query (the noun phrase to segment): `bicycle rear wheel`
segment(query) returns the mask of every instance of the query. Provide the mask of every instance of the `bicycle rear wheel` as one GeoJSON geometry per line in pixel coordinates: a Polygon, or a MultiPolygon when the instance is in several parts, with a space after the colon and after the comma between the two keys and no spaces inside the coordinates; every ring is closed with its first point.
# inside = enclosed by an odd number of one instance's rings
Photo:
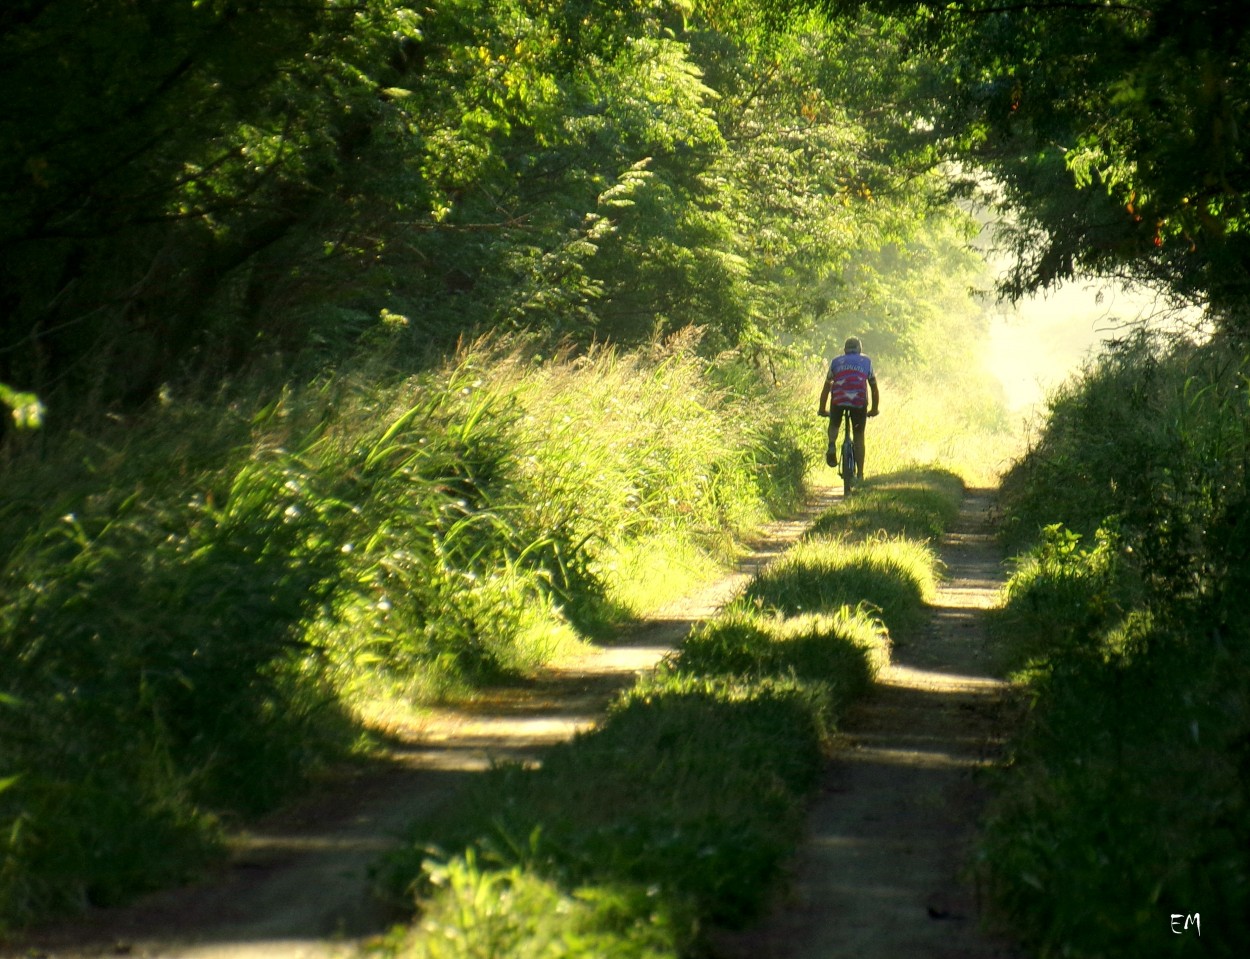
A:
{"type": "Polygon", "coordinates": [[[841,448],[841,457],[840,472],[843,482],[844,497],[850,496],[856,477],[857,467],[852,437],[849,414],[846,418],[846,433],[841,448]]]}

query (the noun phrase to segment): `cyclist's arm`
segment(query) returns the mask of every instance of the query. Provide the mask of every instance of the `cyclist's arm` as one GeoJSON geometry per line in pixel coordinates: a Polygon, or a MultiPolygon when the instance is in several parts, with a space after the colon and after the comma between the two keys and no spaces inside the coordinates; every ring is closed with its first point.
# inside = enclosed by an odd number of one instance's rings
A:
{"type": "Polygon", "coordinates": [[[874,416],[878,414],[879,398],[879,394],[877,382],[875,377],[870,377],[868,381],[871,394],[871,405],[868,415],[874,416]]]}
{"type": "Polygon", "coordinates": [[[828,402],[831,392],[832,383],[830,379],[826,378],[822,388],[819,403],[819,416],[825,416],[829,415],[828,408],[828,402]]]}

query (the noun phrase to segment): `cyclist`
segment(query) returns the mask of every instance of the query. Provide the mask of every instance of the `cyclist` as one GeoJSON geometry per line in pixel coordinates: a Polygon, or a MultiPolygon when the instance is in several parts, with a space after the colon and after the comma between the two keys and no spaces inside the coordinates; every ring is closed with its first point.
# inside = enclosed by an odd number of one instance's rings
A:
{"type": "Polygon", "coordinates": [[[820,397],[819,416],[830,418],[826,459],[829,466],[837,466],[837,439],[844,409],[850,409],[856,462],[857,479],[863,480],[866,418],[878,416],[879,392],[871,360],[863,354],[860,340],[853,336],[845,341],[843,354],[832,359],[820,397]]]}

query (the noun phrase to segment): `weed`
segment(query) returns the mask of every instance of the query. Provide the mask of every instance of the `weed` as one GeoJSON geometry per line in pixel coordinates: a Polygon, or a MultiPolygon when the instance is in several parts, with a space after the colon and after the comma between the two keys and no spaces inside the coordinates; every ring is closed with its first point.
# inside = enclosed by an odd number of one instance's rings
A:
{"type": "Polygon", "coordinates": [[[432,893],[425,901],[421,922],[410,931],[399,927],[390,937],[373,945],[372,952],[404,959],[449,959],[459,956],[506,956],[521,959],[561,956],[594,959],[676,959],[679,936],[655,895],[640,887],[585,886],[566,893],[555,883],[517,865],[506,869],[481,867],[472,848],[462,856],[425,864],[432,893]]]}

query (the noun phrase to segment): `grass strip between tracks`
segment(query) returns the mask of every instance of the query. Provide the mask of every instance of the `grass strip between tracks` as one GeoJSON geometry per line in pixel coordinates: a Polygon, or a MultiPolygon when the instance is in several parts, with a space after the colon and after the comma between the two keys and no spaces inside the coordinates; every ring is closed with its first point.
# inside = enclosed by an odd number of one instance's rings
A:
{"type": "Polygon", "coordinates": [[[379,869],[380,886],[403,903],[418,900],[418,917],[372,946],[380,955],[399,957],[670,957],[696,954],[710,925],[739,926],[758,915],[781,880],[784,864],[801,839],[806,802],[828,754],[833,733],[846,706],[869,688],[878,669],[889,661],[890,631],[915,629],[939,572],[931,543],[957,507],[963,484],[946,472],[912,471],[883,477],[862,496],[836,506],[820,518],[805,540],[756,578],[739,598],[702,625],[654,672],[617,700],[600,726],[548,751],[539,767],[496,766],[439,816],[414,826],[411,841],[379,869]]]}

